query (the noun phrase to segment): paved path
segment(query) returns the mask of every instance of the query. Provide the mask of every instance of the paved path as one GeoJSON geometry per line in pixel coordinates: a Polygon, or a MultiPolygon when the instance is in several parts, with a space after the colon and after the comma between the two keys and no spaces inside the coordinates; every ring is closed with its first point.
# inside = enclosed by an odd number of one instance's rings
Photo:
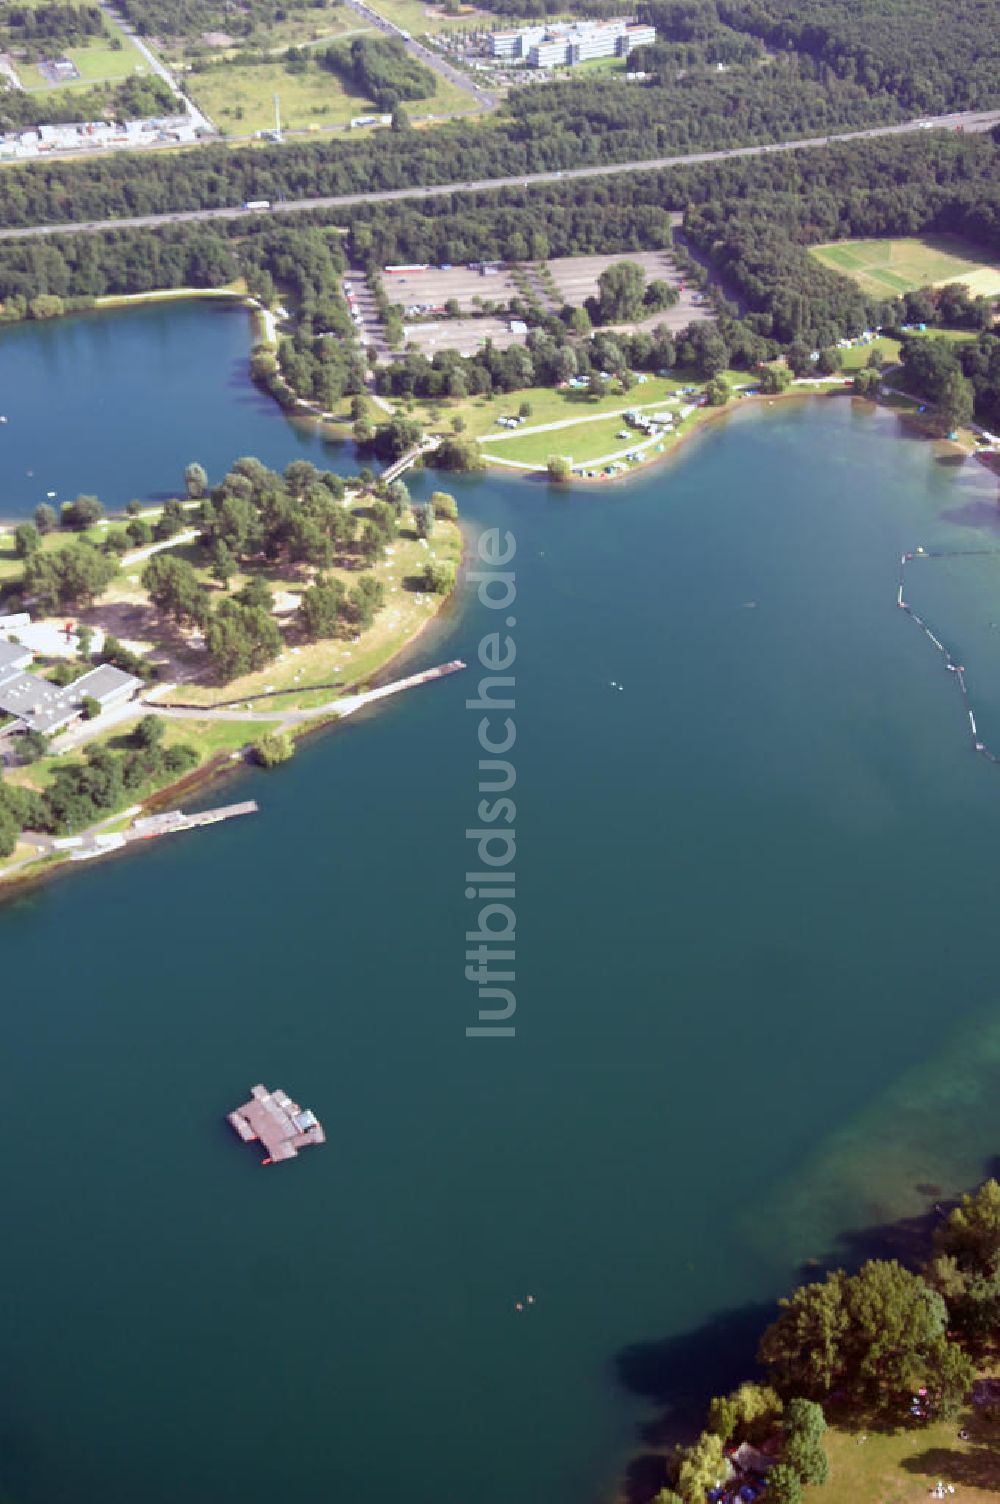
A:
{"type": "MultiPolygon", "coordinates": [[[[695,164],[825,147],[833,144],[913,133],[928,123],[926,119],[827,136],[799,139],[784,142],[553,171],[423,187],[361,192],[336,196],[280,201],[273,206],[278,213],[294,213],[367,204],[533,185],[561,179],[570,180],[658,170],[695,164]]],[[[0,239],[13,239],[62,233],[95,233],[123,227],[153,227],[167,223],[237,219],[259,213],[236,205],[226,208],[205,209],[18,228],[0,229],[0,239]]],[[[954,129],[961,125],[966,132],[987,131],[1000,124],[1000,110],[933,117],[929,124],[945,129],[954,129]]]]}
{"type": "Polygon", "coordinates": [[[100,9],[111,23],[125,33],[151,69],[171,90],[183,106],[193,126],[205,130],[214,131],[213,123],[193,103],[183,92],[173,74],[152,51],[127,18],[120,14],[105,0],[97,0],[100,9]]]}

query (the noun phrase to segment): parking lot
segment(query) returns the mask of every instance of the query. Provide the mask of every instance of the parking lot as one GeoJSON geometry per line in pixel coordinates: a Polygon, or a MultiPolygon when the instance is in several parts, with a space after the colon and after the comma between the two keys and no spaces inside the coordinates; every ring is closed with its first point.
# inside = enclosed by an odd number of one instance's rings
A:
{"type": "Polygon", "coordinates": [[[464,354],[472,354],[489,338],[498,349],[505,349],[514,343],[523,343],[526,335],[511,333],[508,321],[488,316],[479,318],[457,319],[442,319],[431,323],[407,324],[404,333],[406,342],[414,344],[424,355],[431,357],[440,349],[456,349],[464,354]]]}
{"type": "MultiPolygon", "coordinates": [[[[479,304],[499,303],[505,306],[520,293],[510,269],[490,264],[488,272],[467,265],[409,270],[382,274],[388,297],[404,309],[404,338],[427,356],[447,347],[471,354],[488,338],[501,350],[526,338],[524,333],[512,333],[508,318],[493,315],[452,319],[432,316],[452,299],[470,315],[479,304]]],[[[598,294],[598,277],[608,266],[626,259],[641,265],[649,281],[660,279],[677,286],[682,280],[668,250],[555,258],[547,261],[548,276],[532,263],[522,264],[533,292],[554,313],[567,303],[578,306],[598,294]]],[[[684,287],[677,304],[633,324],[614,327],[648,330],[664,325],[675,332],[695,321],[715,316],[696,289],[684,287]]],[[[384,343],[374,338],[372,306],[363,307],[366,343],[377,344],[384,355],[384,343]]],[[[355,273],[355,293],[364,286],[363,278],[355,273]]]]}
{"type": "Polygon", "coordinates": [[[462,265],[446,269],[430,267],[427,271],[408,271],[404,273],[384,273],[383,281],[390,300],[403,306],[404,310],[415,305],[425,305],[431,308],[441,307],[452,298],[464,309],[475,307],[475,298],[485,302],[501,301],[506,305],[518,292],[508,270],[498,270],[485,273],[462,265]]]}
{"type": "MultiPolygon", "coordinates": [[[[589,298],[597,298],[599,276],[608,267],[625,259],[644,268],[648,281],[663,280],[677,286],[681,279],[669,250],[552,258],[547,264],[559,293],[559,302],[580,306],[589,298]]],[[[713,316],[710,306],[701,303],[698,291],[685,286],[677,304],[636,323],[620,327],[650,330],[663,324],[672,330],[679,330],[692,322],[713,316]]]]}

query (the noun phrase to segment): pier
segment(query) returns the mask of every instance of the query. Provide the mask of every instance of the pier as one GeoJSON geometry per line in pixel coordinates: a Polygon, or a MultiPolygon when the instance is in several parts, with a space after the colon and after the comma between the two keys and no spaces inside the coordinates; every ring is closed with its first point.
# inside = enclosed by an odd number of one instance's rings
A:
{"type": "Polygon", "coordinates": [[[365,692],[346,697],[335,703],[334,707],[341,717],[347,716],[363,706],[464,670],[467,666],[464,661],[457,659],[449,662],[365,692]]]}
{"type": "Polygon", "coordinates": [[[176,810],[136,819],[126,835],[127,840],[148,840],[159,836],[216,824],[224,821],[258,812],[259,807],[254,800],[193,814],[189,814],[176,810]]]}
{"type": "Polygon", "coordinates": [[[244,1142],[260,1142],[268,1152],[262,1163],[266,1165],[294,1158],[303,1147],[325,1143],[325,1133],[314,1113],[308,1109],[303,1109],[280,1088],[270,1093],[261,1083],[253,1087],[250,1099],[239,1108],[227,1114],[227,1120],[244,1142]]]}

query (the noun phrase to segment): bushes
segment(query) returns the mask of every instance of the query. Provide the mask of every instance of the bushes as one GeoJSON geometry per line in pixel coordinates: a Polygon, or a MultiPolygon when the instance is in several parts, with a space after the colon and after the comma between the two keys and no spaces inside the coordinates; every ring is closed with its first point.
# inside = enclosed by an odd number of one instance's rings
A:
{"type": "Polygon", "coordinates": [[[272,733],[262,735],[252,745],[252,755],[255,762],[262,767],[270,769],[289,761],[294,756],[294,744],[288,733],[272,733]]]}

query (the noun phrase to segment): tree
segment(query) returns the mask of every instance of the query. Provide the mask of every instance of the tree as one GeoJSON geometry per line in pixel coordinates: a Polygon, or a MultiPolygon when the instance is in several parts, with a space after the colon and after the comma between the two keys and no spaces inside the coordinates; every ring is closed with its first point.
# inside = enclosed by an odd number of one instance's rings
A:
{"type": "Polygon", "coordinates": [[[835,1270],[823,1282],[800,1287],[790,1299],[779,1302],[783,1312],[761,1338],[760,1359],[772,1372],[778,1387],[806,1397],[821,1398],[837,1387],[855,1402],[877,1411],[890,1412],[903,1405],[919,1383],[934,1389],[939,1403],[950,1405],[971,1385],[972,1366],[947,1335],[947,1312],[943,1298],[925,1280],[894,1261],[868,1261],[854,1277],[835,1270]]]}
{"type": "Polygon", "coordinates": [[[546,465],[547,474],[550,480],[557,483],[564,483],[570,480],[572,475],[572,467],[570,459],[566,456],[554,455],[547,458],[546,465]]]}
{"type": "Polygon", "coordinates": [[[26,559],[24,567],[24,593],[27,599],[35,601],[43,612],[53,612],[61,608],[91,605],[104,591],[118,572],[117,562],[86,541],[81,540],[48,552],[39,550],[26,559]]]}
{"type": "Polygon", "coordinates": [[[767,1504],[798,1504],[802,1496],[802,1485],[798,1474],[794,1467],[787,1463],[779,1462],[772,1467],[767,1476],[767,1504]]]}
{"type": "Polygon", "coordinates": [[[867,367],[856,372],[853,381],[853,389],[856,394],[865,398],[874,399],[879,393],[881,389],[881,373],[877,368],[867,367]]]}
{"type": "Polygon", "coordinates": [[[102,708],[99,701],[91,696],[85,695],[82,700],[82,717],[86,720],[93,720],[100,716],[102,708]]]}
{"type": "Polygon", "coordinates": [[[46,503],[42,503],[34,511],[34,521],[39,534],[45,535],[53,531],[57,524],[57,515],[54,508],[46,503]]]}
{"type": "Polygon", "coordinates": [[[86,624],[79,624],[76,630],[79,657],[86,662],[90,662],[93,637],[93,629],[86,624]]]}
{"type": "Polygon", "coordinates": [[[26,559],[41,547],[41,538],[37,527],[29,522],[23,522],[16,527],[14,536],[15,542],[15,552],[19,558],[26,559]]]}
{"type": "Polygon", "coordinates": [[[746,1381],[730,1395],[713,1399],[709,1407],[708,1429],[719,1436],[723,1442],[747,1440],[756,1445],[766,1439],[775,1428],[782,1416],[782,1402],[776,1391],[769,1386],[746,1381]]]}
{"type": "Polygon", "coordinates": [[[435,517],[433,505],[429,503],[423,506],[414,506],[412,510],[417,537],[426,539],[430,537],[433,531],[435,517]]]}
{"type": "Polygon", "coordinates": [[[192,462],[186,466],[184,474],[185,485],[188,497],[192,499],[200,499],[206,494],[208,481],[207,473],[200,463],[192,462]]]}
{"type": "Polygon", "coordinates": [[[727,1473],[727,1463],[723,1453],[722,1440],[712,1432],[704,1432],[691,1447],[684,1449],[680,1452],[675,1483],[676,1490],[685,1504],[704,1504],[706,1493],[723,1482],[727,1473]]]}
{"type": "Polygon", "coordinates": [[[173,557],[168,553],[161,553],[149,560],[142,574],[142,585],[158,608],[181,625],[187,624],[202,625],[207,615],[208,601],[194,569],[189,561],[173,557]]]}
{"type": "Polygon", "coordinates": [[[471,472],[485,469],[485,463],[477,439],[465,435],[451,435],[442,438],[433,454],[434,463],[441,468],[458,472],[471,472]]]}
{"type": "Polygon", "coordinates": [[[157,747],[162,743],[166,730],[166,725],[164,719],[154,714],[146,714],[138,723],[131,733],[131,742],[135,748],[148,751],[157,747]]]}
{"type": "Polygon", "coordinates": [[[153,542],[153,530],[150,524],[139,518],[133,518],[126,526],[125,532],[132,545],[136,548],[144,548],[153,542]]]}
{"type": "Polygon", "coordinates": [[[730,389],[728,384],[722,376],[715,376],[707,384],[705,390],[707,401],[710,406],[723,406],[728,402],[730,395],[730,389]]]}
{"type": "Polygon", "coordinates": [[[773,1374],[778,1387],[807,1395],[828,1394],[842,1369],[842,1350],[850,1321],[844,1307],[844,1286],[846,1278],[842,1270],[827,1274],[825,1282],[799,1286],[791,1297],[780,1300],[781,1316],[764,1332],[760,1346],[760,1360],[773,1374]]]}
{"type": "Polygon", "coordinates": [[[834,376],[843,368],[843,356],[841,350],[835,346],[828,346],[820,350],[815,366],[817,374],[825,376],[834,376]]]}
{"type": "Polygon", "coordinates": [[[826,1422],[820,1406],[801,1397],[794,1397],[788,1404],[784,1418],[784,1435],[785,1439],[784,1460],[795,1469],[801,1482],[816,1485],[825,1483],[828,1475],[828,1460],[822,1445],[822,1438],[826,1429],[826,1422]]]}
{"type": "Polygon", "coordinates": [[[264,667],[278,656],[283,646],[281,632],[268,612],[257,607],[243,605],[236,598],[222,601],[208,619],[205,628],[205,645],[220,678],[224,681],[264,667]]]}
{"type": "Polygon", "coordinates": [[[426,566],[423,581],[424,589],[434,594],[445,595],[450,594],[454,587],[456,577],[454,567],[442,561],[429,560],[426,566]]]}
{"type": "Polygon", "coordinates": [[[299,610],[304,629],[309,637],[315,640],[335,636],[340,625],[345,596],[345,588],[342,582],[335,577],[318,576],[313,585],[303,592],[299,610]]]}
{"type": "Polygon", "coordinates": [[[974,406],[974,394],[972,384],[957,370],[945,376],[937,401],[937,424],[942,434],[950,434],[972,421],[974,406]]]}
{"type": "Polygon", "coordinates": [[[160,541],[166,541],[175,536],[183,529],[186,519],[182,504],[176,499],[170,499],[165,503],[160,516],[154,527],[154,537],[160,541]]]}
{"type": "Polygon", "coordinates": [[[787,367],[769,364],[764,367],[760,374],[759,383],[761,392],[766,395],[779,395],[789,388],[792,378],[792,373],[787,367]]]}
{"type": "Polygon", "coordinates": [[[96,496],[88,495],[78,495],[75,501],[64,503],[61,512],[62,525],[73,530],[84,530],[93,526],[104,518],[104,508],[96,496]]]}
{"type": "Polygon", "coordinates": [[[452,494],[437,490],[432,493],[431,503],[435,516],[440,519],[452,521],[458,520],[458,507],[455,498],[452,494]]]}
{"type": "Polygon", "coordinates": [[[605,269],[598,278],[598,297],[595,307],[600,323],[621,323],[636,320],[643,310],[646,277],[643,268],[636,263],[625,260],[613,264],[605,269]]]}
{"type": "Polygon", "coordinates": [[[294,744],[289,734],[284,732],[262,734],[252,745],[252,753],[254,761],[264,768],[271,769],[288,761],[294,756],[294,744]]]}
{"type": "Polygon", "coordinates": [[[237,570],[237,561],[232,551],[224,539],[216,539],[212,552],[212,558],[211,571],[213,579],[225,589],[229,588],[230,581],[237,570]]]}

